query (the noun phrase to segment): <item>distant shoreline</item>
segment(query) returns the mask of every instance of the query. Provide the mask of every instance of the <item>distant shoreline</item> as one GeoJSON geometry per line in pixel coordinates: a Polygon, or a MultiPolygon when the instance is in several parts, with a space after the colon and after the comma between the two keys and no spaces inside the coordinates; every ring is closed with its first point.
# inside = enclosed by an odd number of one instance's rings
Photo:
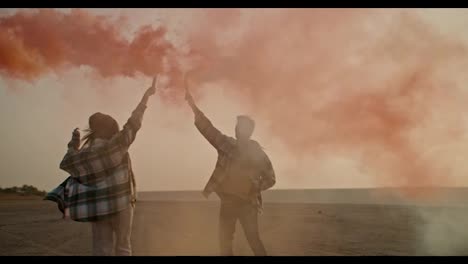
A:
{"type": "MultiPolygon", "coordinates": [[[[350,188],[342,189],[278,189],[266,191],[263,196],[264,202],[281,203],[312,203],[355,204],[376,204],[399,205],[468,205],[468,187],[441,187],[437,188],[423,187],[417,188],[358,188],[354,189],[350,188]]],[[[203,197],[200,191],[195,191],[147,191],[138,193],[138,200],[143,201],[217,201],[219,200],[216,194],[211,195],[208,200],[203,197]]]]}
{"type": "MultiPolygon", "coordinates": [[[[263,197],[265,203],[278,203],[343,204],[366,204],[389,205],[447,205],[464,206],[468,205],[468,187],[444,187],[434,188],[420,187],[418,188],[363,188],[323,189],[277,189],[264,192],[263,197]],[[405,196],[405,192],[414,194],[412,197],[405,196]]],[[[216,194],[211,195],[208,200],[204,197],[199,190],[192,191],[149,191],[139,192],[137,196],[137,200],[142,201],[162,201],[185,202],[217,202],[219,199],[216,194]]],[[[0,192],[0,201],[42,200],[44,196],[31,194],[9,193],[0,192]]]]}

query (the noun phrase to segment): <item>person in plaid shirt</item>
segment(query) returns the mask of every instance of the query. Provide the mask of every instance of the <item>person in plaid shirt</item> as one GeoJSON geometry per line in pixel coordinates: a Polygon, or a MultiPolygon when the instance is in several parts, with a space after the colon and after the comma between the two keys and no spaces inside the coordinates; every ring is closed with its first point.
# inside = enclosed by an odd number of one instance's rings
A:
{"type": "Polygon", "coordinates": [[[185,77],[186,99],[195,116],[195,125],[199,131],[218,152],[218,159],[214,170],[203,191],[206,198],[213,192],[217,194],[221,201],[219,220],[219,239],[221,255],[233,255],[232,243],[237,220],[239,220],[252,250],[256,256],[263,256],[267,254],[259,235],[258,222],[258,215],[262,210],[262,199],[261,192],[271,188],[276,183],[275,174],[271,162],[259,143],[250,138],[254,130],[255,123],[250,117],[242,115],[237,117],[237,123],[235,129],[236,138],[229,137],[219,131],[196,105],[188,89],[187,80],[185,77]]]}
{"type": "Polygon", "coordinates": [[[149,97],[156,92],[155,78],[153,84],[145,93],[142,99],[120,132],[117,122],[111,116],[100,113],[93,114],[89,119],[89,133],[83,138],[85,142],[80,150],[80,134],[78,128],[73,131],[72,138],[68,145],[68,150],[60,164],[60,168],[71,175],[64,182],[46,195],[45,199],[53,201],[57,203],[65,218],[70,218],[75,221],[84,222],[91,222],[93,237],[93,255],[132,255],[130,238],[133,218],[133,212],[136,200],[135,182],[128,150],[133,142],[140,127],[149,97]]]}

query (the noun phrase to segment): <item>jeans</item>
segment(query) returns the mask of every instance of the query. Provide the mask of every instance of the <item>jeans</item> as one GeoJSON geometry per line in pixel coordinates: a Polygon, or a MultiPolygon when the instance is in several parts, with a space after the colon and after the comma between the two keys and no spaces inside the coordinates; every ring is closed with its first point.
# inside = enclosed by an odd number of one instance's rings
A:
{"type": "Polygon", "coordinates": [[[104,219],[92,223],[93,253],[94,256],[110,256],[114,255],[121,256],[132,256],[131,239],[131,235],[134,209],[134,205],[129,205],[128,208],[116,214],[104,219]]]}
{"type": "Polygon", "coordinates": [[[247,201],[241,200],[241,199],[223,195],[221,199],[221,205],[219,219],[219,232],[220,252],[222,256],[233,256],[233,241],[237,219],[239,220],[247,240],[252,250],[256,256],[266,256],[266,250],[259,236],[258,219],[258,215],[257,208],[247,201]]]}

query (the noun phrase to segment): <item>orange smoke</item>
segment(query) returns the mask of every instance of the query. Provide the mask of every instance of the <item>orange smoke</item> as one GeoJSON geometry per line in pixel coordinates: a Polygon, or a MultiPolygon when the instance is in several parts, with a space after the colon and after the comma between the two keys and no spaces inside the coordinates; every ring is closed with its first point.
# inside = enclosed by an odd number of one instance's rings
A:
{"type": "MultiPolygon", "coordinates": [[[[450,175],[441,173],[437,167],[437,161],[425,156],[426,147],[418,142],[418,138],[428,138],[424,125],[431,125],[433,112],[438,112],[449,116],[462,114],[447,109],[465,109],[462,104],[455,105],[453,99],[462,94],[458,86],[449,80],[458,78],[462,72],[456,68],[467,62],[467,49],[460,43],[438,34],[420,20],[415,13],[397,10],[315,10],[266,10],[245,12],[245,19],[250,20],[240,39],[230,45],[224,43],[215,47],[203,43],[213,43],[220,31],[216,29],[193,35],[192,44],[208,60],[205,71],[198,71],[203,78],[229,80],[246,103],[254,108],[257,115],[269,121],[272,133],[282,139],[296,156],[338,154],[360,160],[364,172],[375,176],[377,182],[384,185],[429,186],[451,184],[450,175]]],[[[453,135],[460,135],[460,126],[455,122],[444,120],[447,129],[425,144],[430,145],[442,144],[456,139],[453,135]]],[[[230,27],[234,29],[240,20],[235,16],[230,27]]],[[[224,21],[226,32],[230,25],[224,21]]]]}
{"type": "Polygon", "coordinates": [[[142,26],[135,34],[131,41],[126,40],[122,35],[121,30],[117,23],[113,24],[105,16],[96,16],[84,11],[74,9],[68,14],[53,10],[40,10],[33,12],[20,11],[11,16],[0,18],[0,71],[11,77],[29,80],[33,80],[48,72],[60,70],[67,67],[89,66],[96,70],[101,76],[106,77],[121,75],[128,76],[133,76],[137,73],[153,76],[156,72],[168,74],[177,69],[174,59],[175,47],[165,38],[166,29],[162,27],[154,28],[150,26],[142,26]]]}
{"type": "Polygon", "coordinates": [[[434,165],[438,162],[425,156],[425,148],[420,139],[430,140],[427,144],[441,144],[455,139],[452,135],[459,135],[460,129],[455,122],[444,120],[447,129],[433,137],[424,135],[426,127],[431,128],[433,111],[448,115],[459,114],[465,107],[461,104],[453,104],[453,98],[463,95],[458,86],[450,81],[460,76],[457,67],[467,62],[467,52],[464,46],[455,41],[439,35],[410,11],[390,10],[292,9],[234,10],[207,10],[203,17],[195,18],[191,25],[187,25],[186,40],[192,57],[188,58],[180,52],[165,38],[166,28],[142,27],[130,42],[122,38],[118,27],[111,24],[105,18],[74,10],[69,14],[48,10],[41,10],[34,13],[19,12],[12,16],[0,18],[0,70],[11,77],[33,79],[48,71],[54,71],[63,67],[85,65],[94,68],[103,76],[127,75],[132,76],[137,72],[149,75],[163,71],[173,82],[172,91],[180,91],[181,61],[189,61],[193,80],[199,84],[219,80],[227,81],[244,103],[252,107],[256,115],[268,123],[272,134],[282,140],[296,156],[341,154],[359,160],[365,173],[371,173],[382,184],[396,183],[411,186],[427,186],[450,183],[449,178],[438,171],[434,165]]]}

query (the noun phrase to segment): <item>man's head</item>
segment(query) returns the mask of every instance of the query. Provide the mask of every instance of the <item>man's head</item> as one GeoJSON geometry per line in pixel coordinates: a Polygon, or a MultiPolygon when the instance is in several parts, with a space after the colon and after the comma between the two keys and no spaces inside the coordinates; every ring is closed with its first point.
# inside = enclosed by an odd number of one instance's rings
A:
{"type": "Polygon", "coordinates": [[[94,114],[89,117],[89,129],[93,139],[101,138],[102,139],[109,139],[114,135],[119,132],[119,127],[117,122],[115,119],[108,115],[99,112],[94,114]]]}
{"type": "Polygon", "coordinates": [[[250,139],[250,138],[253,133],[255,127],[255,123],[253,119],[246,115],[241,115],[237,116],[237,123],[235,129],[235,134],[237,139],[244,140],[250,139]]]}

